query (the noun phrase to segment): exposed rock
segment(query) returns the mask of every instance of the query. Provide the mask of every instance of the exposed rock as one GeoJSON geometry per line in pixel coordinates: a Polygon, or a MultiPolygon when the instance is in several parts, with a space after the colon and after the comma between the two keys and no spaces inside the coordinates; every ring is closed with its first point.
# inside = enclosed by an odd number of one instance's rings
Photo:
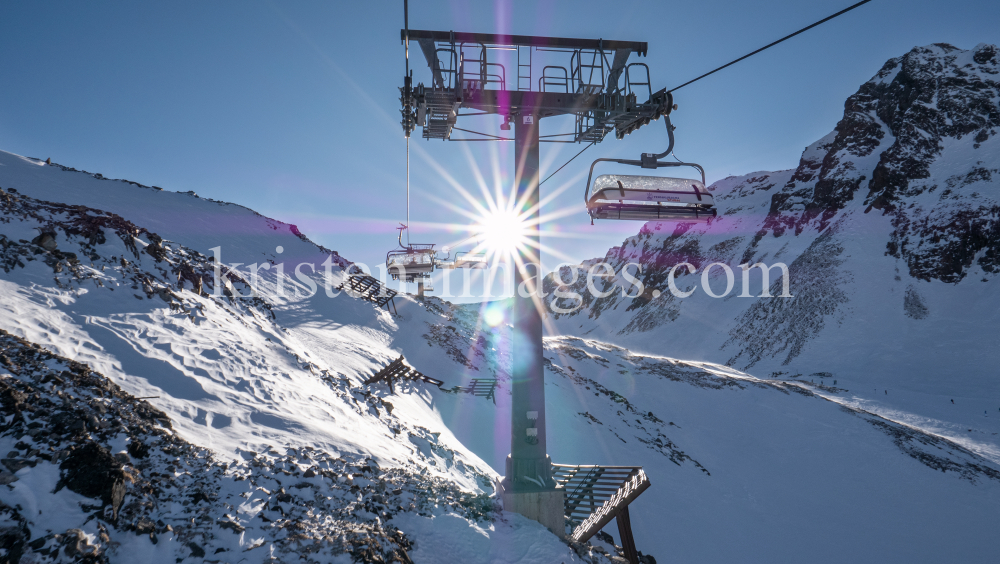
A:
{"type": "Polygon", "coordinates": [[[57,243],[55,230],[49,227],[42,230],[40,234],[31,241],[32,244],[37,245],[48,251],[54,251],[57,247],[57,243]]]}
{"type": "Polygon", "coordinates": [[[191,551],[191,556],[198,558],[203,558],[206,554],[205,550],[199,545],[193,542],[189,542],[187,545],[191,551]]]}
{"type": "MultiPolygon", "coordinates": [[[[135,399],[86,365],[65,359],[0,330],[0,355],[21,368],[22,375],[0,373],[0,402],[4,407],[1,416],[21,412],[29,414],[35,429],[54,428],[57,420],[65,432],[52,433],[46,444],[28,441],[26,418],[15,419],[0,431],[0,437],[24,436],[11,460],[57,465],[62,476],[56,492],[69,490],[100,503],[80,506],[96,520],[101,533],[90,543],[74,529],[56,535],[33,536],[17,510],[0,505],[0,520],[22,524],[0,530],[0,545],[11,558],[31,553],[35,559],[58,552],[66,561],[102,563],[122,543],[121,534],[147,536],[161,547],[167,533],[171,543],[167,548],[179,559],[228,552],[231,540],[217,538],[220,527],[238,535],[247,528],[247,514],[233,512],[233,498],[254,496],[264,504],[254,528],[263,534],[276,559],[291,561],[308,552],[326,561],[346,553],[359,562],[408,562],[412,541],[390,523],[399,511],[426,515],[447,510],[473,520],[494,520],[498,511],[489,495],[464,493],[452,483],[412,467],[382,468],[370,458],[342,453],[337,457],[312,449],[290,449],[287,456],[252,453],[245,462],[221,462],[209,451],[189,444],[163,429],[171,424],[166,415],[144,401],[135,399]],[[124,434],[130,437],[126,446],[132,461],[111,454],[110,444],[124,434]],[[73,421],[81,423],[99,413],[108,426],[81,432],[73,421]],[[292,483],[291,493],[280,486],[277,478],[301,473],[315,481],[292,483]],[[166,524],[163,518],[177,519],[179,513],[185,517],[166,524]]],[[[354,392],[372,402],[381,400],[338,379],[330,385],[352,403],[354,392]]],[[[425,429],[413,429],[414,436],[431,436],[425,429]]],[[[446,448],[436,445],[441,456],[447,459],[446,448]]],[[[387,420],[387,425],[402,426],[398,420],[387,420]]],[[[447,463],[462,465],[452,456],[447,463]]],[[[27,465],[21,471],[38,471],[27,465]]]]}
{"type": "Polygon", "coordinates": [[[57,490],[64,486],[73,491],[86,497],[99,498],[105,505],[110,504],[115,520],[125,494],[125,478],[119,462],[103,446],[89,440],[82,447],[74,449],[60,465],[61,477],[57,490]]]}
{"type": "Polygon", "coordinates": [[[142,517],[135,523],[135,531],[137,535],[141,535],[148,534],[156,530],[156,524],[150,519],[146,517],[142,517]]]}
{"type": "MultiPolygon", "coordinates": [[[[147,298],[157,295],[176,311],[190,312],[199,306],[188,304],[178,293],[188,284],[194,292],[203,296],[214,293],[215,268],[208,258],[198,252],[164,240],[159,236],[117,215],[79,205],[69,205],[38,200],[0,189],[0,215],[35,222],[41,234],[32,242],[25,241],[13,242],[0,234],[0,266],[6,273],[16,268],[23,268],[45,249],[41,260],[54,271],[58,285],[68,286],[89,281],[103,288],[101,272],[108,268],[119,271],[122,280],[137,289],[141,287],[147,298]],[[115,234],[135,260],[131,261],[122,256],[101,257],[95,247],[107,243],[106,231],[115,234]],[[54,247],[57,233],[66,240],[66,246],[77,245],[79,252],[60,251],[54,247]],[[94,268],[84,268],[77,256],[85,256],[94,268]],[[137,248],[143,237],[149,242],[142,253],[137,248]],[[162,282],[170,279],[177,280],[176,287],[162,282]],[[142,261],[142,255],[152,257],[153,261],[142,261]]],[[[251,292],[249,285],[239,272],[224,265],[220,267],[223,287],[219,293],[228,297],[227,306],[244,306],[263,312],[272,317],[271,304],[251,292]]]]}
{"type": "Polygon", "coordinates": [[[923,300],[915,287],[911,285],[907,289],[904,298],[904,311],[907,316],[916,319],[923,319],[928,316],[929,311],[923,300]]]}
{"type": "MultiPolygon", "coordinates": [[[[720,332],[728,336],[716,346],[725,353],[714,358],[744,371],[763,362],[792,363],[827,328],[858,319],[853,295],[897,282],[905,316],[923,320],[931,312],[915,281],[940,281],[955,285],[975,273],[978,280],[987,281],[1000,272],[1000,146],[1000,65],[997,46],[980,45],[969,51],[935,43],[890,60],[845,102],[843,116],[833,132],[806,148],[794,170],[754,173],[717,182],[708,188],[715,193],[721,218],[704,225],[649,222],[604,257],[583,262],[574,283],[569,268],[546,277],[543,287],[554,318],[566,332],[585,326],[610,339],[616,335],[641,342],[650,337],[635,334],[665,329],[702,332],[714,342],[720,332]],[[699,271],[711,262],[721,262],[735,271],[739,290],[739,264],[788,264],[793,299],[737,302],[725,310],[713,308],[695,298],[678,298],[670,292],[666,281],[672,267],[686,261],[699,271]],[[586,273],[593,264],[604,261],[614,268],[616,276],[594,280],[598,291],[610,292],[601,298],[588,290],[586,273]],[[645,288],[639,296],[624,296],[622,270],[628,264],[645,288]],[[893,268],[912,280],[870,278],[893,268]],[[710,316],[718,332],[690,321],[710,316]],[[579,294],[575,299],[552,296],[555,290],[579,294]],[[734,311],[733,318],[717,319],[720,311],[734,311]]],[[[677,285],[685,289],[699,285],[698,275],[678,270],[677,285]]]]}
{"type": "Polygon", "coordinates": [[[34,467],[37,463],[32,460],[7,458],[0,461],[11,473],[15,473],[26,467],[34,467]]]}

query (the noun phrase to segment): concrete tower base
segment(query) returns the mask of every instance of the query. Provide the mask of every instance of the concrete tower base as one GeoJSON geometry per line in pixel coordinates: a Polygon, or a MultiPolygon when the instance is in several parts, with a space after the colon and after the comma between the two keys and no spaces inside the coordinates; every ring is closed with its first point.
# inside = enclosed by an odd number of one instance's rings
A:
{"type": "Polygon", "coordinates": [[[561,538],[566,536],[564,517],[564,506],[565,492],[561,487],[553,490],[519,493],[502,492],[502,499],[505,510],[517,513],[536,521],[547,527],[552,532],[561,538]]]}

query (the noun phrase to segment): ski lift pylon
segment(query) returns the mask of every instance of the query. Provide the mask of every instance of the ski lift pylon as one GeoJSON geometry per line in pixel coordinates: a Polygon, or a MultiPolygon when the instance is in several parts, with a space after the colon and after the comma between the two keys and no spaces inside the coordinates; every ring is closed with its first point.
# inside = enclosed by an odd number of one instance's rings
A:
{"type": "Polygon", "coordinates": [[[639,160],[599,158],[592,163],[585,190],[585,203],[593,224],[593,219],[700,222],[717,216],[714,199],[706,187],[704,170],[699,164],[680,162],[661,162],[660,159],[672,153],[674,142],[673,129],[668,116],[663,116],[666,122],[669,140],[668,150],[659,154],[643,153],[639,160]],[[601,174],[591,183],[594,169],[598,162],[610,162],[650,169],[684,166],[695,168],[700,174],[702,180],[654,176],[601,174]]]}

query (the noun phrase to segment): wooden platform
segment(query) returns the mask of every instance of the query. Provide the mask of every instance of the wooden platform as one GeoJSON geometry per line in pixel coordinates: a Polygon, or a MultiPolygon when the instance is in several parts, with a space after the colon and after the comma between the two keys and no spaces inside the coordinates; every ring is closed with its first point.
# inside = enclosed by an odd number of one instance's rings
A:
{"type": "Polygon", "coordinates": [[[394,394],[394,381],[405,380],[424,382],[432,384],[438,387],[444,384],[442,381],[426,376],[405,363],[403,356],[390,363],[362,383],[368,385],[382,381],[388,385],[390,393],[394,394]]]}
{"type": "Polygon", "coordinates": [[[569,465],[553,464],[553,479],[565,489],[565,514],[575,526],[570,538],[579,542],[586,542],[613,519],[617,521],[623,549],[631,564],[639,564],[631,528],[628,505],[651,485],[641,467],[623,466],[569,465]]]}
{"type": "Polygon", "coordinates": [[[390,303],[394,312],[396,311],[393,299],[397,294],[397,292],[388,288],[383,286],[379,280],[371,276],[364,274],[350,274],[341,285],[335,289],[347,291],[353,297],[359,298],[374,303],[380,307],[385,307],[388,312],[390,303]]]}

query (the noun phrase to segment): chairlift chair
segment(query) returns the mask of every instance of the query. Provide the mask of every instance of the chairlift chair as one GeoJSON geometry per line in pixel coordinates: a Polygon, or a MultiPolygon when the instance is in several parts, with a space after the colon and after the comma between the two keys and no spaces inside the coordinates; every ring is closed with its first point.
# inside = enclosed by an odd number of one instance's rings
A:
{"type": "Polygon", "coordinates": [[[659,161],[664,157],[672,153],[674,142],[673,129],[668,116],[664,116],[669,138],[669,148],[661,154],[643,153],[639,160],[599,158],[592,163],[585,190],[585,203],[593,224],[594,219],[632,220],[647,221],[667,220],[689,222],[701,222],[717,216],[714,199],[706,188],[704,168],[694,163],[659,161]],[[702,180],[654,176],[601,174],[591,183],[594,169],[598,162],[610,162],[650,169],[685,166],[694,168],[699,171],[702,180]]]}
{"type": "Polygon", "coordinates": [[[407,282],[413,282],[418,279],[428,278],[435,267],[435,257],[434,244],[402,244],[401,239],[402,231],[408,227],[402,225],[396,229],[400,231],[398,239],[400,248],[388,252],[386,260],[387,271],[393,280],[403,278],[407,282]]]}
{"type": "Polygon", "coordinates": [[[436,258],[435,261],[436,266],[441,269],[484,269],[488,267],[488,261],[486,253],[474,253],[470,251],[464,251],[456,252],[454,260],[450,260],[450,249],[446,246],[442,251],[447,255],[443,258],[436,258]]]}
{"type": "Polygon", "coordinates": [[[455,268],[477,269],[484,269],[488,267],[488,261],[486,253],[474,253],[467,251],[456,253],[455,262],[455,268]]]}

